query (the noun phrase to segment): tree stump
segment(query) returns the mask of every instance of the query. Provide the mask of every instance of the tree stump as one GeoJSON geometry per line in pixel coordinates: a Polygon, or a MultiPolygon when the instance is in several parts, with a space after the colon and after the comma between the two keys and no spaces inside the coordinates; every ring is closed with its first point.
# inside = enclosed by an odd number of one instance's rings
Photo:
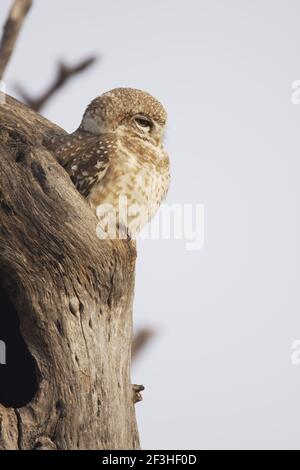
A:
{"type": "Polygon", "coordinates": [[[97,219],[86,202],[74,187],[68,175],[51,154],[43,146],[43,136],[54,131],[65,132],[11,97],[6,97],[5,103],[0,105],[0,339],[6,344],[6,364],[0,366],[0,449],[76,450],[81,449],[139,449],[139,441],[135,417],[134,398],[130,377],[132,333],[132,310],[136,253],[134,243],[129,240],[100,240],[96,234],[97,219]]]}

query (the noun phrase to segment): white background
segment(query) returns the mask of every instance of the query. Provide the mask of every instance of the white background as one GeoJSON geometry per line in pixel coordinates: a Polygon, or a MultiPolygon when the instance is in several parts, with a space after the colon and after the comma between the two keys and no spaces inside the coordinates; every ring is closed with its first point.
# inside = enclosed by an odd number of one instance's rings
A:
{"type": "MultiPolygon", "coordinates": [[[[201,251],[187,252],[183,241],[144,241],[139,243],[136,295],[134,314],[136,326],[149,326],[157,329],[158,335],[140,357],[133,370],[133,381],[145,384],[144,402],[137,405],[137,410],[142,446],[149,449],[234,448],[300,448],[300,368],[291,364],[291,342],[300,338],[300,252],[299,248],[300,170],[300,106],[291,105],[291,83],[300,77],[300,5],[298,0],[186,0],[106,0],[36,0],[22,32],[20,40],[6,77],[8,91],[15,95],[14,84],[19,83],[36,95],[52,81],[58,59],[63,58],[72,63],[91,53],[99,54],[102,58],[98,65],[72,83],[54,98],[44,112],[47,117],[71,132],[77,127],[86,104],[102,92],[118,86],[131,86],[147,90],[162,101],[169,113],[169,125],[166,144],[172,159],[172,182],[168,203],[203,203],[205,207],[205,245],[201,251]]],[[[0,22],[5,20],[10,0],[0,0],[0,22]]]]}

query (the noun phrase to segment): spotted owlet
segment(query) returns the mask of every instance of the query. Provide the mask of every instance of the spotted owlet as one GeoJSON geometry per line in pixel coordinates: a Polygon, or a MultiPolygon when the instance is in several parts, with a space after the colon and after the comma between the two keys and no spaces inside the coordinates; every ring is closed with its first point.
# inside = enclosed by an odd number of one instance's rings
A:
{"type": "Polygon", "coordinates": [[[140,90],[127,88],[118,88],[103,94],[92,101],[85,111],[79,128],[71,134],[51,137],[46,146],[53,151],[58,160],[67,171],[79,192],[85,197],[103,224],[103,230],[107,232],[107,213],[110,214],[109,223],[114,221],[118,227],[123,226],[129,236],[135,237],[141,229],[155,214],[166,195],[169,184],[169,158],[163,146],[163,138],[167,115],[162,105],[149,94],[140,90]]]}

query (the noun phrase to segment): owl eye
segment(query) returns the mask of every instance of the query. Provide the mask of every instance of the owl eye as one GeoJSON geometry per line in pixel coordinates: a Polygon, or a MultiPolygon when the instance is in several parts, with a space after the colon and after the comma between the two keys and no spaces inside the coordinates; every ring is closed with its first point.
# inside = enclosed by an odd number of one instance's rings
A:
{"type": "Polygon", "coordinates": [[[144,116],[140,115],[138,115],[134,117],[134,119],[137,125],[142,128],[146,131],[148,132],[152,130],[153,126],[153,122],[148,118],[144,116]]]}

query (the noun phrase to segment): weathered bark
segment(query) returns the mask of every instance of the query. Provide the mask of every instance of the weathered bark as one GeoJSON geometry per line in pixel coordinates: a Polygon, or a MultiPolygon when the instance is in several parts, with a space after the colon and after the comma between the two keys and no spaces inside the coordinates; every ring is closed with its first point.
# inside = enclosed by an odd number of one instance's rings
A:
{"type": "MultiPolygon", "coordinates": [[[[6,396],[6,403],[0,404],[0,449],[135,449],[139,447],[130,374],[132,331],[132,307],[134,283],[135,248],[132,242],[124,240],[102,241],[96,237],[97,220],[85,201],[76,190],[64,170],[42,145],[43,135],[58,129],[54,125],[14,99],[7,97],[6,103],[0,106],[0,285],[2,293],[0,297],[0,340],[2,324],[4,330],[14,315],[20,320],[20,334],[14,322],[9,337],[20,338],[25,343],[10,379],[16,387],[12,396],[1,392],[11,385],[4,381],[0,382],[0,396],[6,396]],[[29,375],[21,385],[19,381],[25,371],[29,375]],[[22,363],[27,353],[26,366],[22,363]]],[[[10,366],[9,349],[7,345],[7,365],[0,365],[1,371],[10,366]]]]}

